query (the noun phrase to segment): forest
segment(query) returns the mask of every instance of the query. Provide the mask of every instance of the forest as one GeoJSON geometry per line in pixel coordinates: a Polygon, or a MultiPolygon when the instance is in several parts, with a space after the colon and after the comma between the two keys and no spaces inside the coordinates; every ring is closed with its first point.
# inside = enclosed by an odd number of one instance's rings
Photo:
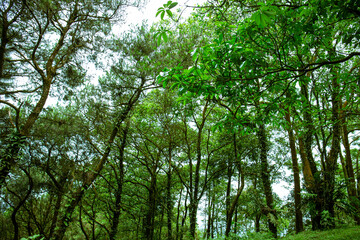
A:
{"type": "Polygon", "coordinates": [[[307,231],[330,230],[345,226],[360,226],[360,3],[355,0],[208,0],[190,7],[182,2],[164,0],[161,7],[153,12],[155,22],[135,25],[124,31],[113,31],[124,26],[127,8],[141,8],[147,1],[135,0],[1,0],[0,7],[0,240],[127,239],[166,240],[209,239],[275,239],[307,231]],[[288,196],[280,198],[279,183],[287,186],[288,196]],[[185,9],[191,10],[189,16],[182,15],[185,9]]]}

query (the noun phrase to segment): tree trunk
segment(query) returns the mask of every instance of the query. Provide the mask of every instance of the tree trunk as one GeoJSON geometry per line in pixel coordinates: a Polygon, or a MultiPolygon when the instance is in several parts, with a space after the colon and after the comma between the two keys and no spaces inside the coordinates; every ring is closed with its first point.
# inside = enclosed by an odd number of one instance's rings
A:
{"type": "MultiPolygon", "coordinates": [[[[199,197],[200,177],[200,171],[202,152],[201,146],[202,142],[202,134],[205,124],[207,116],[207,112],[209,101],[206,101],[205,105],[202,112],[202,118],[200,123],[196,123],[198,130],[196,145],[196,157],[195,176],[194,183],[190,185],[194,187],[190,190],[194,193],[190,197],[189,213],[190,217],[190,235],[194,240],[195,238],[196,227],[197,221],[197,213],[199,201],[199,197]]],[[[192,172],[192,166],[189,167],[191,167],[190,171],[192,172]]]]}
{"type": "Polygon", "coordinates": [[[300,154],[303,164],[303,172],[307,190],[311,193],[316,195],[313,204],[315,205],[310,212],[312,225],[312,230],[317,230],[322,229],[321,220],[321,216],[323,209],[323,190],[321,186],[321,182],[320,175],[317,170],[315,161],[314,160],[312,152],[313,148],[312,147],[314,131],[313,121],[311,113],[311,104],[309,99],[308,88],[307,83],[300,83],[304,109],[303,110],[305,128],[305,132],[304,137],[298,137],[299,143],[300,154]]]}
{"type": "Polygon", "coordinates": [[[172,185],[171,183],[172,177],[171,170],[169,170],[169,172],[167,175],[167,239],[170,240],[172,239],[172,207],[173,207],[171,195],[171,189],[172,185]]]}
{"type": "Polygon", "coordinates": [[[238,214],[238,204],[235,209],[235,214],[234,212],[235,217],[234,222],[234,234],[237,234],[237,228],[238,214]]]}
{"type": "Polygon", "coordinates": [[[179,224],[180,214],[180,210],[182,195],[183,190],[182,187],[180,191],[179,198],[177,208],[176,226],[176,240],[180,239],[179,238],[179,224]]]}
{"type": "Polygon", "coordinates": [[[155,173],[154,171],[151,177],[151,180],[149,188],[149,194],[148,199],[149,197],[148,204],[148,210],[145,219],[145,238],[148,240],[153,240],[154,238],[154,225],[156,206],[156,194],[157,196],[156,189],[156,178],[155,173]]]}
{"type": "Polygon", "coordinates": [[[357,177],[356,175],[357,179],[357,196],[360,201],[360,173],[359,162],[360,150],[358,150],[358,152],[356,160],[356,169],[357,177]]]}
{"type": "Polygon", "coordinates": [[[231,225],[230,213],[231,199],[231,190],[232,172],[232,164],[229,157],[227,165],[227,179],[226,198],[226,229],[225,236],[228,236],[230,231],[231,226],[228,225],[231,225]]]}
{"type": "Polygon", "coordinates": [[[193,199],[189,206],[189,210],[190,224],[190,233],[191,239],[195,239],[196,226],[197,216],[198,203],[197,201],[193,199]]]}
{"type": "Polygon", "coordinates": [[[326,161],[326,167],[325,171],[324,176],[325,189],[324,196],[326,196],[325,201],[325,209],[329,212],[330,216],[329,223],[328,222],[330,228],[335,228],[335,220],[334,222],[335,214],[334,206],[335,202],[334,194],[335,188],[335,176],[337,165],[337,159],[339,154],[340,148],[340,136],[341,138],[340,126],[339,111],[340,107],[339,90],[339,85],[337,81],[337,77],[333,76],[332,81],[332,121],[333,125],[332,134],[332,142],[330,151],[329,156],[326,161]]]}
{"type": "Polygon", "coordinates": [[[211,230],[212,214],[212,206],[213,202],[212,204],[211,188],[209,188],[208,197],[208,207],[207,205],[208,211],[207,227],[206,232],[206,239],[209,239],[211,236],[211,230]]]}
{"type": "MultiPolygon", "coordinates": [[[[354,216],[354,219],[357,225],[360,225],[360,206],[356,203],[357,197],[355,175],[351,156],[349,139],[348,138],[348,134],[346,118],[345,114],[341,110],[342,128],[342,140],[345,151],[345,159],[344,164],[342,164],[344,167],[344,173],[348,189],[348,193],[351,205],[357,210],[357,212],[354,216]]],[[[346,102],[343,107],[346,107],[347,103],[348,102],[346,102]]]]}
{"type": "Polygon", "coordinates": [[[310,208],[311,221],[312,225],[312,230],[317,230],[322,229],[321,220],[321,213],[323,208],[322,205],[321,194],[322,196],[322,189],[317,188],[318,184],[318,182],[315,178],[310,166],[311,165],[309,161],[308,160],[305,150],[305,146],[304,145],[303,140],[300,136],[298,140],[299,141],[299,145],[301,160],[302,158],[303,168],[303,174],[306,188],[309,193],[317,195],[312,199],[313,201],[314,207],[310,208]]]}
{"type": "Polygon", "coordinates": [[[303,215],[301,209],[301,196],[300,194],[301,190],[301,186],[299,172],[298,160],[297,157],[295,141],[295,137],[293,133],[291,120],[290,117],[290,108],[288,108],[286,113],[285,118],[289,125],[287,130],[288,134],[292,160],[293,175],[294,183],[294,189],[295,211],[295,229],[296,233],[303,231],[303,215]]]}
{"type": "Polygon", "coordinates": [[[232,218],[236,208],[238,201],[239,198],[241,194],[244,187],[244,179],[242,176],[242,182],[241,186],[239,186],[237,193],[234,198],[228,212],[228,215],[226,225],[226,229],[225,236],[228,237],[231,230],[232,218]]]}
{"type": "Polygon", "coordinates": [[[172,144],[170,141],[169,151],[168,155],[169,154],[168,158],[169,158],[168,164],[169,164],[168,168],[167,177],[167,188],[166,186],[167,192],[167,238],[168,240],[172,240],[173,239],[172,234],[172,225],[173,211],[172,213],[173,204],[171,191],[172,185],[172,148],[171,144],[172,144]]]}
{"type": "Polygon", "coordinates": [[[183,238],[183,232],[185,224],[185,223],[187,216],[188,207],[187,205],[188,193],[187,191],[185,198],[185,204],[184,202],[185,210],[184,215],[182,217],[181,227],[180,234],[180,240],[184,239],[183,238]]]}
{"type": "Polygon", "coordinates": [[[54,214],[52,218],[51,225],[49,232],[49,239],[51,239],[53,235],[56,225],[58,218],[59,212],[61,207],[61,203],[63,198],[63,191],[59,191],[59,194],[58,192],[56,202],[54,210],[54,214]]]}
{"type": "Polygon", "coordinates": [[[267,153],[268,151],[266,135],[265,126],[264,124],[260,124],[259,127],[257,134],[258,134],[258,138],[260,151],[261,171],[261,176],[266,200],[267,208],[264,212],[267,215],[268,219],[268,226],[274,237],[277,238],[277,230],[276,223],[273,221],[276,221],[277,217],[277,215],[273,205],[273,197],[270,178],[270,173],[268,167],[267,153]]]}
{"type": "Polygon", "coordinates": [[[256,214],[255,219],[255,232],[260,232],[260,224],[261,214],[256,214]]]}
{"type": "MultiPolygon", "coordinates": [[[[126,145],[127,135],[130,125],[130,121],[127,121],[127,122],[126,126],[124,130],[119,149],[119,173],[115,174],[116,178],[117,188],[115,191],[115,205],[113,211],[113,216],[111,220],[111,226],[109,238],[111,240],[115,240],[118,229],[119,221],[121,210],[121,202],[123,185],[124,173],[124,154],[126,145]]],[[[114,168],[114,172],[118,169],[114,168]]]]}
{"type": "Polygon", "coordinates": [[[242,171],[241,160],[238,159],[237,148],[236,134],[234,134],[233,139],[234,150],[235,162],[238,167],[239,174],[241,177],[240,184],[238,187],[237,194],[236,194],[227,211],[226,226],[225,236],[228,237],[231,230],[232,218],[238,202],[238,200],[243,190],[244,186],[244,175],[242,171]]]}

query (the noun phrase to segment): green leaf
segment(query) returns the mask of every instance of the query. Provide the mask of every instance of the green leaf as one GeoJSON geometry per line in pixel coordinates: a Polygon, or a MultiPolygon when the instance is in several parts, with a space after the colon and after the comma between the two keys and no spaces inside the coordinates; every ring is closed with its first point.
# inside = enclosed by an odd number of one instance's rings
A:
{"type": "Polygon", "coordinates": [[[192,53],[193,57],[192,55],[192,60],[195,62],[197,60],[199,52],[197,47],[192,53]]]}
{"type": "Polygon", "coordinates": [[[171,17],[173,16],[172,12],[170,10],[166,10],[167,14],[171,17]]]}
{"type": "Polygon", "coordinates": [[[156,15],[156,17],[165,10],[163,9],[165,8],[161,7],[159,8],[158,9],[156,15]]]}
{"type": "Polygon", "coordinates": [[[176,82],[170,87],[170,91],[171,90],[177,87],[179,84],[180,83],[176,82]]]}
{"type": "Polygon", "coordinates": [[[224,35],[222,32],[219,37],[219,43],[222,43],[224,35]]]}
{"type": "Polygon", "coordinates": [[[163,20],[165,15],[165,11],[162,11],[161,16],[161,20],[163,20]]]}
{"type": "Polygon", "coordinates": [[[168,41],[168,37],[165,31],[164,33],[163,31],[162,36],[163,39],[165,43],[166,42],[168,41]]]}
{"type": "Polygon", "coordinates": [[[265,11],[261,11],[266,15],[268,16],[272,16],[276,15],[276,13],[272,11],[264,10],[265,11]]]}
{"type": "Polygon", "coordinates": [[[255,12],[257,13],[254,13],[252,17],[255,21],[258,26],[260,26],[261,22],[261,19],[260,12],[255,12]]]}
{"type": "Polygon", "coordinates": [[[174,2],[169,5],[168,6],[169,9],[171,9],[178,5],[178,3],[176,2],[174,2]]]}

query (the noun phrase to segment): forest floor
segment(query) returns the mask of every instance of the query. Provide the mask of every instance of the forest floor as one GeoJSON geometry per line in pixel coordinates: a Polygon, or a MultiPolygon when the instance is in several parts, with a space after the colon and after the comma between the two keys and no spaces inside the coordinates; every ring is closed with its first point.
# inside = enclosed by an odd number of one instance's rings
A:
{"type": "Polygon", "coordinates": [[[280,239],[285,240],[318,240],[360,240],[360,227],[358,226],[356,227],[347,227],[341,228],[325,231],[307,231],[291,236],[287,236],[283,238],[280,239]]]}

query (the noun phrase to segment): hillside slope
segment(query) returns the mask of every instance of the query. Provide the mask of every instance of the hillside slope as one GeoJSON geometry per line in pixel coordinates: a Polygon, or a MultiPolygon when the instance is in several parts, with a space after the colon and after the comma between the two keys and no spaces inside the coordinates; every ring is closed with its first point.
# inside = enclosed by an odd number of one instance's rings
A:
{"type": "Polygon", "coordinates": [[[358,226],[356,227],[352,227],[342,228],[325,231],[311,231],[305,232],[295,235],[282,238],[284,240],[306,240],[310,239],[319,240],[360,240],[360,227],[358,226]]]}

